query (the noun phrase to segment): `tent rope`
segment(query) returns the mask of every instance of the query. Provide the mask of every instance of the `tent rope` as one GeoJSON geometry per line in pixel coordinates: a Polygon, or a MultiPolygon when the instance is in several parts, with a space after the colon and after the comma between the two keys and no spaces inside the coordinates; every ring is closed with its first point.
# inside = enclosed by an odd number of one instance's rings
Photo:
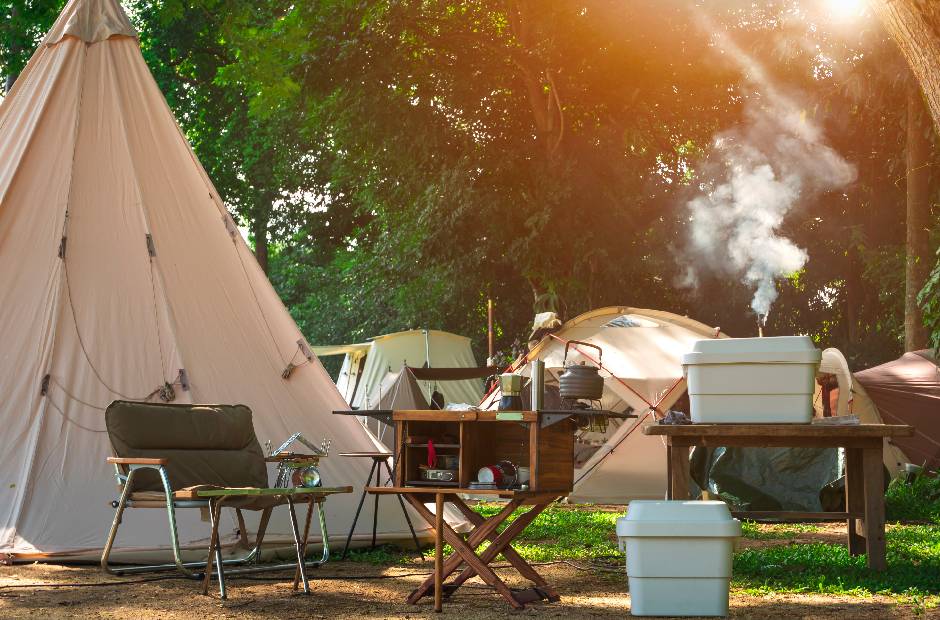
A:
{"type": "Polygon", "coordinates": [[[121,397],[126,400],[137,401],[146,401],[154,395],[170,386],[174,384],[179,380],[179,376],[172,384],[167,380],[163,380],[163,385],[144,397],[139,397],[129,396],[112,387],[105,381],[100,372],[92,360],[86,346],[78,325],[73,297],[72,296],[67,257],[63,259],[64,270],[63,270],[72,323],[84,358],[86,362],[101,385],[112,393],[121,397]]]}
{"type": "MultiPolygon", "coordinates": [[[[182,374],[181,372],[173,383],[165,382],[163,385],[159,386],[144,398],[133,399],[139,401],[149,401],[155,396],[159,395],[160,400],[164,402],[172,402],[176,398],[175,386],[181,386],[182,374]]],[[[57,378],[50,374],[49,377],[51,383],[56,385],[65,395],[69,399],[89,408],[101,411],[106,411],[106,407],[93,404],[77,396],[73,393],[57,378]]]]}
{"type": "Polygon", "coordinates": [[[233,248],[241,266],[247,284],[258,311],[261,317],[275,350],[283,363],[286,365],[289,363],[284,356],[259,300],[246,266],[238,247],[238,239],[232,238],[233,248]]]}
{"type": "Polygon", "coordinates": [[[150,256],[149,263],[149,270],[152,298],[154,325],[158,343],[161,365],[161,374],[165,377],[167,373],[167,365],[164,350],[159,320],[159,315],[156,294],[156,287],[154,275],[154,269],[155,269],[153,256],[150,256]]]}
{"type": "Polygon", "coordinates": [[[298,352],[305,356],[304,352],[300,343],[298,343],[297,348],[288,362],[286,368],[282,371],[281,376],[284,380],[288,380],[291,376],[294,370],[310,363],[310,359],[306,359],[302,362],[298,364],[294,363],[298,352]]]}
{"type": "MultiPolygon", "coordinates": [[[[70,418],[60,406],[48,395],[46,395],[46,399],[49,404],[63,419],[65,421],[85,431],[98,434],[103,434],[107,433],[107,430],[97,429],[86,426],[70,418]]],[[[88,406],[98,409],[99,408],[89,405],[88,406]]]]}

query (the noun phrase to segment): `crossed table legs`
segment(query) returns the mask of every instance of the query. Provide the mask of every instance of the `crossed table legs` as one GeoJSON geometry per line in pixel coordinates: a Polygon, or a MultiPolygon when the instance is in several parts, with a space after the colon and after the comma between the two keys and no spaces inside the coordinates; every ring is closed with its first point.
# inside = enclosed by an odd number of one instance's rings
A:
{"type": "Polygon", "coordinates": [[[507,600],[514,609],[523,609],[526,603],[545,599],[551,602],[560,600],[559,594],[509,544],[558,496],[534,496],[511,499],[500,512],[489,518],[484,518],[475,512],[455,493],[434,493],[437,508],[435,516],[424,504],[422,498],[427,498],[429,493],[401,493],[412,506],[435,530],[437,552],[434,574],[410,594],[407,600],[412,604],[433,593],[435,597],[435,611],[441,612],[443,598],[448,597],[470,578],[478,576],[507,600]],[[520,591],[512,591],[488,565],[501,553],[518,573],[532,582],[534,587],[520,591]],[[446,524],[440,516],[445,498],[459,509],[474,527],[466,539],[446,524]],[[519,516],[497,535],[497,529],[522,505],[531,505],[530,510],[519,516]],[[454,548],[455,552],[444,561],[441,552],[444,540],[454,548]],[[445,580],[464,565],[467,565],[450,584],[444,584],[445,580]],[[485,541],[491,541],[490,545],[478,555],[474,550],[485,541]]]}

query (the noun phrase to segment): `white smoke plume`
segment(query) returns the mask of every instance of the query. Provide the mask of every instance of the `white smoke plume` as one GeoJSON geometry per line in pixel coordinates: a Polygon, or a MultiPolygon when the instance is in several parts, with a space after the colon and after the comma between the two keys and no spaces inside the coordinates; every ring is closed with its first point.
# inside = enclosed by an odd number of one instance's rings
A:
{"type": "Polygon", "coordinates": [[[700,165],[696,176],[702,180],[697,194],[686,203],[688,219],[688,243],[685,253],[686,272],[682,284],[695,287],[704,271],[739,279],[755,291],[751,306],[763,323],[778,295],[775,280],[800,270],[808,259],[807,252],[779,233],[785,218],[799,204],[803,204],[824,192],[841,189],[855,180],[856,170],[827,144],[821,130],[807,117],[803,108],[781,93],[770,83],[762,67],[725,37],[717,40],[719,48],[741,67],[750,94],[745,103],[743,124],[716,135],[708,159],[700,165]]]}

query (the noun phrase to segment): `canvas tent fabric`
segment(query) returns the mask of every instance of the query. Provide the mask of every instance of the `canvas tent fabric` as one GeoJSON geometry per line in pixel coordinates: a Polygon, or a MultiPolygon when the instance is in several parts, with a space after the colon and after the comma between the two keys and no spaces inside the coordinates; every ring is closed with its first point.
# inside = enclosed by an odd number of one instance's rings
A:
{"type": "Polygon", "coordinates": [[[386,375],[371,396],[369,400],[375,404],[373,408],[387,410],[419,410],[428,409],[429,405],[422,392],[417,379],[410,369],[406,367],[396,372],[391,372],[386,375]]]}
{"type": "MultiPolygon", "coordinates": [[[[429,409],[428,401],[424,396],[416,378],[407,366],[396,372],[388,372],[370,396],[369,401],[372,409],[395,410],[424,410],[429,409]]],[[[389,449],[394,448],[394,432],[393,427],[363,415],[360,420],[373,436],[389,449]]]]}
{"type": "MultiPolygon", "coordinates": [[[[598,309],[581,315],[563,324],[559,330],[543,338],[526,356],[526,360],[545,360],[546,386],[557,385],[558,377],[563,371],[565,342],[576,340],[586,341],[602,348],[604,388],[601,404],[606,410],[621,411],[631,409],[640,416],[640,420],[611,421],[605,433],[580,431],[576,439],[576,464],[574,489],[569,499],[574,502],[623,504],[633,499],[655,499],[664,497],[666,486],[665,448],[660,438],[643,435],[640,429],[655,420],[649,412],[650,404],[656,404],[660,411],[667,411],[686,392],[680,356],[691,350],[694,342],[702,338],[726,337],[716,329],[689,318],[663,311],[618,306],[598,309]]],[[[594,364],[597,353],[588,348],[569,350],[568,362],[594,364]]],[[[500,398],[497,390],[482,403],[485,408],[495,408],[500,398]]],[[[527,364],[518,371],[528,376],[527,364]]]]}
{"type": "Polygon", "coordinates": [[[863,387],[884,423],[893,424],[907,424],[915,427],[915,436],[908,438],[895,438],[894,445],[907,456],[908,462],[933,468],[940,468],[940,369],[932,352],[925,350],[906,353],[898,359],[872,368],[854,373],[855,381],[863,387]]]}
{"type": "MultiPolygon", "coordinates": [[[[329,347],[314,347],[318,355],[345,353],[344,361],[336,382],[338,389],[352,408],[377,408],[370,399],[389,372],[396,372],[406,365],[416,367],[427,365],[432,368],[477,368],[469,338],[438,330],[410,330],[375,337],[366,345],[341,345],[329,347]]],[[[478,404],[483,394],[482,379],[470,379],[459,381],[420,381],[421,390],[428,402],[434,389],[442,393],[446,402],[478,404]]]]}
{"type": "MultiPolygon", "coordinates": [[[[861,382],[855,379],[843,354],[837,348],[828,348],[823,351],[818,375],[831,374],[837,378],[838,390],[836,403],[831,407],[832,415],[856,415],[861,423],[880,424],[885,423],[877,407],[872,401],[861,382]]],[[[893,440],[886,439],[883,452],[885,465],[892,477],[899,472],[903,464],[911,461],[898,447],[893,440]]],[[[815,417],[823,417],[823,393],[820,386],[817,382],[813,401],[815,417]]]]}
{"type": "MultiPolygon", "coordinates": [[[[0,108],[0,408],[0,553],[22,559],[87,556],[100,551],[113,516],[114,477],[105,460],[110,453],[103,417],[105,407],[115,399],[156,400],[162,395],[177,402],[238,403],[251,407],[258,439],[277,445],[297,430],[310,439],[332,438],[334,452],[374,450],[376,444],[354,418],[330,415],[346,405],[317,359],[304,360],[306,342],[244,242],[184,136],[143,60],[134,31],[116,0],[71,0],[0,108]],[[288,380],[280,376],[290,362],[297,365],[288,380]]],[[[135,511],[125,517],[117,548],[142,556],[167,549],[166,514],[159,511],[135,511]]],[[[330,456],[321,465],[328,484],[362,484],[369,464],[330,456]]],[[[205,547],[209,528],[195,515],[179,515],[182,543],[205,547]]],[[[354,497],[333,498],[326,504],[329,521],[338,532],[352,520],[354,497]]],[[[404,539],[409,533],[399,510],[380,514],[379,535],[404,539]]],[[[268,528],[274,540],[290,531],[283,514],[268,528]]],[[[361,519],[360,535],[372,530],[368,519],[361,519]]],[[[223,531],[232,541],[234,520],[223,531]]]]}

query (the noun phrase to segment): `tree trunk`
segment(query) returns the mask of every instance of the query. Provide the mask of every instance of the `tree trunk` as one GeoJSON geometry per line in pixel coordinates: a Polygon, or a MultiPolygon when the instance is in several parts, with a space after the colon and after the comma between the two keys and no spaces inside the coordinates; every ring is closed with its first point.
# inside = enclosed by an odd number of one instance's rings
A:
{"type": "Polygon", "coordinates": [[[932,152],[932,127],[927,119],[920,88],[913,80],[908,87],[907,139],[906,165],[907,176],[906,259],[905,282],[905,351],[919,350],[927,346],[929,335],[924,323],[923,312],[917,302],[917,296],[923,287],[932,267],[932,258],[929,241],[930,217],[930,171],[929,164],[932,152]]]}
{"type": "Polygon", "coordinates": [[[268,217],[268,208],[258,209],[257,215],[252,223],[252,234],[254,242],[254,253],[256,258],[264,273],[268,275],[269,267],[268,217]]]}
{"type": "Polygon", "coordinates": [[[922,88],[935,127],[940,131],[940,22],[940,12],[927,7],[936,0],[874,0],[870,4],[888,32],[896,42],[922,88]]]}
{"type": "Polygon", "coordinates": [[[513,62],[519,70],[519,76],[524,86],[538,138],[547,160],[552,161],[556,157],[564,134],[564,121],[563,110],[555,81],[549,68],[542,66],[535,51],[535,36],[533,32],[535,15],[545,7],[531,0],[509,0],[506,5],[509,22],[514,36],[520,48],[519,53],[513,53],[513,62]]]}

